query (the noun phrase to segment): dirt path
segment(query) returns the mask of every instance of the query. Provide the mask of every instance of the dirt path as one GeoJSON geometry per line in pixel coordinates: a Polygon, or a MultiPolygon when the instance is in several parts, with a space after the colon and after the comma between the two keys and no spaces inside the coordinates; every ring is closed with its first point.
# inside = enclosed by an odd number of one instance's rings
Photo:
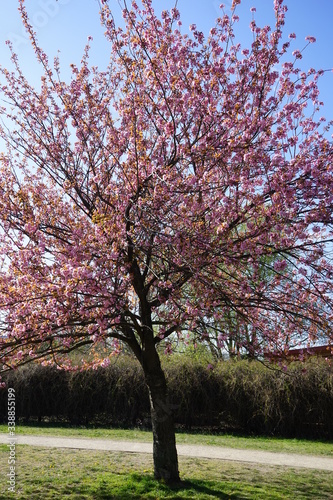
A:
{"type": "MultiPolygon", "coordinates": [[[[256,450],[248,450],[221,447],[215,446],[191,445],[179,444],[177,448],[179,456],[195,457],[254,463],[259,463],[267,465],[277,465],[299,468],[305,468],[325,470],[333,472],[333,458],[309,455],[300,455],[288,453],[281,453],[256,450]]],[[[88,449],[110,451],[117,451],[137,453],[152,453],[152,443],[89,438],[85,439],[81,438],[54,437],[50,436],[16,435],[15,443],[39,447],[65,448],[80,449],[88,449]]],[[[9,436],[6,434],[0,434],[0,443],[5,444],[9,444],[9,436]]]]}

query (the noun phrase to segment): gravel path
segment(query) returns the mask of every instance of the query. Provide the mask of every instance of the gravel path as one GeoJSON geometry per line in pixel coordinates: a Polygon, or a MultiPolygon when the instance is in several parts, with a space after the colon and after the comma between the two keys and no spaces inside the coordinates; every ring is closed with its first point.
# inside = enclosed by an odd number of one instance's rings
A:
{"type": "MultiPolygon", "coordinates": [[[[305,468],[325,470],[333,472],[333,458],[309,455],[300,455],[288,453],[281,453],[256,450],[249,450],[229,448],[214,446],[193,445],[177,444],[178,456],[196,457],[253,463],[259,463],[267,465],[276,465],[300,468],[305,468]]],[[[16,444],[29,445],[37,447],[65,448],[78,449],[86,449],[140,453],[152,453],[152,443],[88,438],[89,439],[45,436],[21,435],[16,435],[15,440],[16,444]]],[[[10,439],[7,434],[0,434],[0,443],[4,444],[8,444],[10,439]]]]}

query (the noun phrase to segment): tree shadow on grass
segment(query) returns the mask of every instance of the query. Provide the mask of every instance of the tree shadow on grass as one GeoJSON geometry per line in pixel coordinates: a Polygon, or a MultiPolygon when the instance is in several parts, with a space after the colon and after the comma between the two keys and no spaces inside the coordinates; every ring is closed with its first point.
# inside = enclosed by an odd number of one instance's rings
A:
{"type": "Polygon", "coordinates": [[[202,500],[204,494],[209,498],[226,499],[237,499],[241,500],[247,498],[236,493],[226,494],[216,488],[214,484],[207,481],[192,480],[186,481],[182,481],[174,485],[168,485],[162,482],[158,482],[151,476],[135,474],[130,474],[127,479],[110,491],[107,485],[101,485],[97,492],[95,489],[93,499],[98,500],[141,500],[154,498],[153,494],[160,499],[164,498],[170,500],[174,500],[196,498],[198,494],[202,500]],[[192,492],[193,497],[189,496],[192,492]]]}

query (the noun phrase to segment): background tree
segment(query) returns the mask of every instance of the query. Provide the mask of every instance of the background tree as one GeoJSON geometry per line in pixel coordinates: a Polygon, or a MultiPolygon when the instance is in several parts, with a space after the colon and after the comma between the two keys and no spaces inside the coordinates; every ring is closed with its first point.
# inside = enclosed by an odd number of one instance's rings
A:
{"type": "MultiPolygon", "coordinates": [[[[231,303],[229,308],[224,308],[220,314],[217,308],[214,315],[196,321],[196,326],[192,330],[193,334],[191,339],[195,342],[201,342],[208,347],[213,356],[218,359],[239,359],[244,356],[248,358],[254,358],[260,353],[265,353],[269,352],[271,346],[265,337],[261,336],[261,328],[254,325],[250,322],[244,320],[245,310],[234,308],[231,303]]],[[[275,288],[275,264],[279,265],[279,256],[273,255],[264,255],[258,258],[253,267],[251,259],[247,270],[243,270],[244,275],[248,281],[252,290],[256,289],[260,284],[265,283],[266,293],[272,281],[275,288]]],[[[287,285],[293,270],[293,266],[289,263],[280,273],[280,278],[287,285]]],[[[270,311],[270,319],[273,320],[274,315],[273,311],[270,311]]],[[[261,305],[265,308],[265,300],[262,304],[258,304],[259,309],[261,305]]],[[[288,348],[288,342],[286,342],[284,349],[288,348]]],[[[305,330],[303,338],[307,336],[307,332],[305,330]]],[[[291,346],[295,340],[291,339],[291,346]]],[[[300,334],[297,341],[301,340],[300,334]]],[[[280,327],[276,325],[276,329],[280,327]]]]}
{"type": "MultiPolygon", "coordinates": [[[[232,310],[243,324],[260,332],[267,349],[284,349],[294,337],[314,343],[319,332],[331,337],[332,301],[332,269],[328,248],[332,235],[332,145],[316,115],[320,108],[317,84],[319,73],[299,71],[296,64],[302,53],[294,51],[290,63],[286,58],[290,43],[281,40],[286,8],[281,0],[275,0],[276,26],[260,28],[252,21],[253,44],[245,50],[234,40],[233,25],[237,19],[234,11],[230,18],[223,12],[207,38],[192,25],[190,36],[181,32],[180,14],[176,8],[157,17],[149,0],[124,8],[125,29],[117,28],[106,0],[102,2],[101,17],[110,45],[110,63],[106,72],[89,65],[89,43],[79,67],[73,65],[69,83],[62,79],[58,58],[52,66],[37,41],[22,0],[18,0],[22,18],[43,71],[40,88],[32,88],[22,72],[13,52],[14,72],[1,68],[3,109],[0,134],[7,147],[1,158],[0,207],[2,264],[0,278],[1,338],[0,345],[2,369],[7,370],[31,361],[43,360],[74,370],[73,359],[65,355],[85,344],[92,349],[110,340],[116,353],[124,342],[142,365],[150,394],[156,479],[179,480],[174,431],[164,376],[156,347],[166,338],[212,316],[217,322],[232,310]],[[256,278],[263,258],[274,255],[274,276],[268,280],[256,278]]],[[[95,364],[108,364],[109,358],[97,358],[101,350],[96,348],[95,364]]],[[[262,354],[258,343],[255,354],[262,354]]]]}

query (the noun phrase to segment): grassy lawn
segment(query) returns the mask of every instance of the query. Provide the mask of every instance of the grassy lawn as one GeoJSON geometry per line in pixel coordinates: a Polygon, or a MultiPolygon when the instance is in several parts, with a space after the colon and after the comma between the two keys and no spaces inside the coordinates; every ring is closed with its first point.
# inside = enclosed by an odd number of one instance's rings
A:
{"type": "MultiPolygon", "coordinates": [[[[177,433],[177,443],[209,445],[245,449],[253,449],[287,453],[310,454],[333,457],[333,442],[328,442],[291,439],[270,438],[260,437],[240,437],[228,435],[218,435],[191,433],[177,433]]],[[[96,428],[88,428],[56,427],[49,424],[45,424],[37,426],[19,425],[16,428],[16,433],[55,436],[60,436],[94,438],[102,439],[102,438],[148,442],[152,442],[152,436],[151,432],[139,430],[106,429],[96,428]]],[[[7,425],[0,425],[0,433],[7,433],[7,425]]]]}
{"type": "Polygon", "coordinates": [[[263,499],[267,500],[274,499],[332,499],[332,473],[324,471],[272,467],[215,460],[195,459],[180,457],[180,467],[183,484],[175,489],[153,479],[152,459],[151,455],[93,451],[87,450],[47,449],[18,445],[16,449],[16,493],[8,493],[6,483],[8,448],[4,445],[0,445],[0,500],[16,499],[21,500],[48,500],[52,499],[81,500],[90,499],[99,500],[116,499],[120,500],[169,499],[263,499]]]}

